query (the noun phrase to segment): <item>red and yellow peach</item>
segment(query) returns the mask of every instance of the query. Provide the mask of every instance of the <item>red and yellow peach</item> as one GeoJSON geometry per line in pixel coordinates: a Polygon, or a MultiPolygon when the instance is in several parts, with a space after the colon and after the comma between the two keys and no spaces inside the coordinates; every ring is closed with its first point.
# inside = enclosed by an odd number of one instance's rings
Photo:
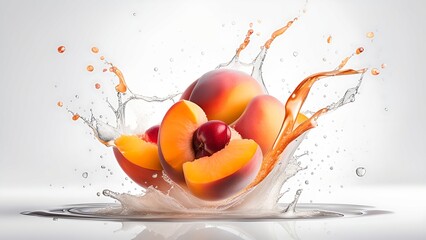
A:
{"type": "Polygon", "coordinates": [[[188,87],[185,91],[181,98],[192,101],[201,107],[206,114],[209,120],[220,120],[228,124],[232,123],[239,117],[253,97],[264,94],[263,88],[261,86],[256,80],[246,73],[240,71],[225,69],[218,69],[206,73],[188,87]]]}

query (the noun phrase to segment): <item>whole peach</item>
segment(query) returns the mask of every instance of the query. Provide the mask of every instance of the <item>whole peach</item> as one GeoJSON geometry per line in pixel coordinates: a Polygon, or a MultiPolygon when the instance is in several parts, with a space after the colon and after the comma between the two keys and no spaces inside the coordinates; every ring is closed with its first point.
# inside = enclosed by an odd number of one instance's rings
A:
{"type": "MultiPolygon", "coordinates": [[[[246,73],[240,71],[225,69],[218,69],[206,73],[196,81],[189,98],[189,100],[200,106],[204,111],[209,120],[220,120],[228,124],[230,124],[236,120],[243,112],[249,102],[256,96],[264,94],[263,88],[261,86],[256,80],[246,73]]],[[[188,93],[192,87],[192,85],[187,89],[188,93]]],[[[184,97],[189,96],[186,92],[184,97]]]]}

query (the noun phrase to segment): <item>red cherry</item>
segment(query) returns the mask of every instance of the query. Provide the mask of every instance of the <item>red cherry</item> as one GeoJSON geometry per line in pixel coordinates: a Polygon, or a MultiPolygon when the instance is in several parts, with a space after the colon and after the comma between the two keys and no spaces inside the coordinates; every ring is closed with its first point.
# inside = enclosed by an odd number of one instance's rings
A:
{"type": "Polygon", "coordinates": [[[146,130],[143,139],[149,142],[157,144],[158,139],[159,127],[161,126],[157,125],[155,125],[150,128],[146,130]]]}
{"type": "Polygon", "coordinates": [[[217,120],[212,120],[203,124],[194,132],[193,139],[193,150],[194,148],[196,159],[205,156],[210,156],[214,153],[224,148],[229,142],[231,138],[231,131],[227,124],[221,121],[217,120]]]}

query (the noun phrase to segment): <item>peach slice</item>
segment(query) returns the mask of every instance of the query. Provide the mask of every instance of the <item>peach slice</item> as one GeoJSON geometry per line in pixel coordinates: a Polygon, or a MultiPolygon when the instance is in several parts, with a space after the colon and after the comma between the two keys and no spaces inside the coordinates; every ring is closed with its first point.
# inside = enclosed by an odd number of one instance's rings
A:
{"type": "Polygon", "coordinates": [[[160,126],[158,143],[159,147],[159,153],[160,163],[170,178],[179,183],[183,183],[184,181],[182,166],[185,162],[192,161],[195,159],[194,151],[192,145],[193,134],[199,126],[208,121],[204,111],[196,104],[192,102],[184,100],[181,100],[173,105],[166,113],[162,121],[160,126]]]}
{"type": "Polygon", "coordinates": [[[159,158],[157,145],[143,140],[139,136],[133,135],[123,135],[115,140],[114,154],[120,166],[127,175],[135,182],[141,186],[146,187],[152,186],[157,188],[164,189],[167,187],[167,183],[162,179],[162,167],[159,158]]]}
{"type": "Polygon", "coordinates": [[[239,117],[253,97],[264,94],[263,88],[261,86],[256,80],[246,73],[234,70],[226,69],[218,69],[206,73],[188,87],[182,96],[183,98],[187,98],[189,95],[189,100],[200,106],[206,114],[209,120],[220,120],[228,124],[232,123],[239,117]]]}
{"type": "Polygon", "coordinates": [[[221,150],[208,157],[203,157],[191,162],[187,162],[183,164],[183,171],[186,183],[192,194],[202,199],[209,200],[220,200],[231,196],[237,193],[243,189],[254,180],[260,168],[263,156],[261,149],[255,141],[246,139],[237,139],[232,141],[221,150]]]}

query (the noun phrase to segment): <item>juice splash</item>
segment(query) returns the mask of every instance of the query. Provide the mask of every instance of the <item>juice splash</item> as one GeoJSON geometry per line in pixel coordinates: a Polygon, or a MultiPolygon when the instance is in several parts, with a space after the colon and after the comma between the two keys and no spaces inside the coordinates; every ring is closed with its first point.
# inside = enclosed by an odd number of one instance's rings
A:
{"type": "MultiPolygon", "coordinates": [[[[271,150],[265,153],[259,172],[254,180],[244,190],[233,196],[225,199],[214,201],[203,200],[192,195],[186,188],[172,180],[163,171],[162,178],[167,184],[166,188],[153,185],[146,188],[141,196],[116,193],[109,190],[103,190],[104,195],[118,200],[121,204],[120,209],[102,209],[103,213],[107,214],[112,212],[122,215],[127,215],[136,213],[151,214],[167,213],[194,214],[213,214],[224,213],[257,215],[261,209],[261,214],[281,216],[285,213],[289,216],[294,216],[296,204],[302,191],[297,191],[294,201],[285,208],[278,204],[279,199],[283,196],[281,189],[285,182],[303,169],[297,162],[298,157],[294,156],[295,151],[306,135],[308,131],[316,126],[318,118],[327,113],[335,110],[346,104],[354,101],[362,82],[363,77],[367,69],[343,69],[352,57],[361,54],[364,50],[361,46],[351,55],[343,59],[335,69],[314,74],[302,80],[287,100],[285,104],[285,117],[278,135],[271,150]],[[343,97],[337,101],[321,108],[315,112],[295,128],[296,119],[302,108],[314,83],[324,78],[344,75],[359,75],[358,84],[345,92],[343,97]]],[[[77,113],[70,111],[73,115],[72,120],[81,119],[92,129],[96,138],[105,145],[111,147],[115,147],[115,140],[126,133],[126,107],[129,102],[136,101],[155,102],[172,101],[178,94],[171,94],[165,97],[151,97],[135,94],[128,88],[123,73],[111,63],[104,61],[110,66],[109,70],[117,77],[119,82],[115,87],[118,105],[115,109],[108,100],[109,108],[115,113],[116,121],[115,127],[94,117],[93,112],[89,118],[82,117],[77,113]]],[[[228,62],[218,65],[216,69],[234,69],[248,72],[268,93],[262,74],[262,67],[268,50],[275,39],[289,29],[298,18],[290,21],[283,27],[273,32],[252,62],[246,63],[240,61],[239,54],[250,44],[250,38],[254,31],[250,27],[243,42],[236,51],[234,57],[228,62]]],[[[92,48],[92,53],[98,53],[100,49],[92,48]]],[[[300,213],[311,216],[316,213],[312,212],[300,213]]],[[[159,178],[158,174],[152,174],[152,178],[159,178]]],[[[89,64],[87,71],[93,71],[94,67],[89,68],[89,64]]],[[[102,55],[101,60],[105,59],[102,55]]]]}

